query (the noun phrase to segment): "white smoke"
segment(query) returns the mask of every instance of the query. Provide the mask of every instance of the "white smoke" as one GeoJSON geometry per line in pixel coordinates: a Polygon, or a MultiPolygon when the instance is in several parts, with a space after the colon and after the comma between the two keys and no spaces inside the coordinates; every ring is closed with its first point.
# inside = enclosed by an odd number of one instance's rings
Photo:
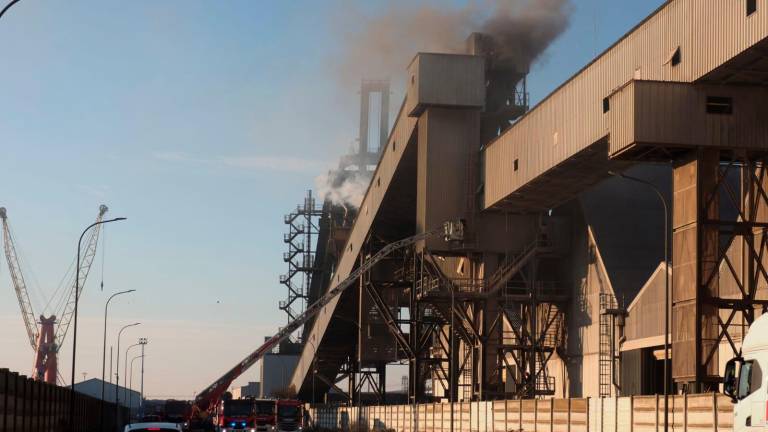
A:
{"type": "Polygon", "coordinates": [[[327,173],[319,176],[315,178],[315,188],[317,196],[329,200],[335,204],[347,207],[351,206],[359,209],[370,182],[370,177],[347,171],[330,171],[327,173]]]}

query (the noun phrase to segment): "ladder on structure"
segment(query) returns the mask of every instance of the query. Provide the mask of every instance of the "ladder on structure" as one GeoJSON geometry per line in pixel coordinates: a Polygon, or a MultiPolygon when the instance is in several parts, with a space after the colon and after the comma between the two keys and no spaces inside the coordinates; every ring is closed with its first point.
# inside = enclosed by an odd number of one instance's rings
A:
{"type": "Polygon", "coordinates": [[[611,397],[612,381],[613,358],[614,354],[611,350],[611,339],[612,335],[611,322],[611,316],[604,312],[616,307],[615,300],[611,294],[606,292],[600,292],[599,297],[600,308],[599,327],[599,397],[611,397]]]}

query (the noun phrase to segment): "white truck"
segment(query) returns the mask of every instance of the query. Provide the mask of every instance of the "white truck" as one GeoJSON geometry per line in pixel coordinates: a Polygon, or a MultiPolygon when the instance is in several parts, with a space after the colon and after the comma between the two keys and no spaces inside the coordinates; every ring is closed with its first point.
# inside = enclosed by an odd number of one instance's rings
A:
{"type": "Polygon", "coordinates": [[[733,422],[733,432],[763,432],[768,431],[766,420],[768,413],[768,313],[763,315],[754,321],[743,341],[740,356],[730,360],[726,365],[724,380],[724,393],[732,398],[735,404],[733,422]]]}

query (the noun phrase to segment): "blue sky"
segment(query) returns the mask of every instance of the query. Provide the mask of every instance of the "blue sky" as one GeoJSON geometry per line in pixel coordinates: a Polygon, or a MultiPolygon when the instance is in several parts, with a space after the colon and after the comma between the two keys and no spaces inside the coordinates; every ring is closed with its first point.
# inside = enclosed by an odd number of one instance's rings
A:
{"type": "MultiPolygon", "coordinates": [[[[191,396],[244,356],[286,319],[276,305],[285,296],[277,277],[285,271],[282,216],[299,202],[316,177],[350,146],[357,134],[357,96],[353,86],[340,85],[333,62],[341,46],[338,13],[349,1],[148,1],[21,0],[0,21],[0,187],[0,205],[7,207],[10,221],[27,263],[33,297],[42,297],[56,285],[74,256],[78,233],[95,218],[99,203],[110,205],[110,216],[126,216],[129,220],[107,227],[103,271],[105,292],[98,291],[103,266],[100,252],[82,299],[78,354],[78,378],[100,376],[101,323],[104,301],[111,292],[136,288],[138,292],[115,301],[111,314],[110,340],[122,324],[140,320],[143,324],[124,333],[123,346],[141,336],[148,336],[146,393],[151,396],[191,396]]],[[[533,102],[537,102],[660,5],[662,0],[577,0],[570,27],[532,70],[528,82],[533,102]]],[[[33,360],[4,260],[0,267],[0,366],[28,374],[33,360]]],[[[69,339],[59,359],[63,375],[70,376],[69,339]]],[[[384,0],[364,4],[370,14],[385,4],[384,0]]],[[[402,95],[393,95],[393,106],[399,106],[402,95]]],[[[240,382],[257,377],[252,369],[240,382]]]]}

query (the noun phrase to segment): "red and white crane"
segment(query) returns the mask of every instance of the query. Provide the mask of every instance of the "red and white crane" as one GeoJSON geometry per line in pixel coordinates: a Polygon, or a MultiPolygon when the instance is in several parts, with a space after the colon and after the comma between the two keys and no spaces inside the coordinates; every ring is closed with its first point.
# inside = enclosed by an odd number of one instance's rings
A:
{"type": "MultiPolygon", "coordinates": [[[[43,312],[52,307],[47,318],[44,313],[36,319],[26,282],[22,270],[13,235],[8,223],[7,210],[0,206],[0,217],[3,229],[4,249],[14,290],[17,296],[30,344],[35,353],[34,359],[33,379],[55,384],[58,375],[57,356],[66,336],[73,315],[75,298],[75,275],[79,275],[79,289],[81,293],[96,254],[101,225],[97,225],[88,234],[85,251],[81,259],[80,268],[63,280],[63,284],[48,299],[43,312]]],[[[100,222],[109,208],[101,204],[96,221],[100,222]]]]}

